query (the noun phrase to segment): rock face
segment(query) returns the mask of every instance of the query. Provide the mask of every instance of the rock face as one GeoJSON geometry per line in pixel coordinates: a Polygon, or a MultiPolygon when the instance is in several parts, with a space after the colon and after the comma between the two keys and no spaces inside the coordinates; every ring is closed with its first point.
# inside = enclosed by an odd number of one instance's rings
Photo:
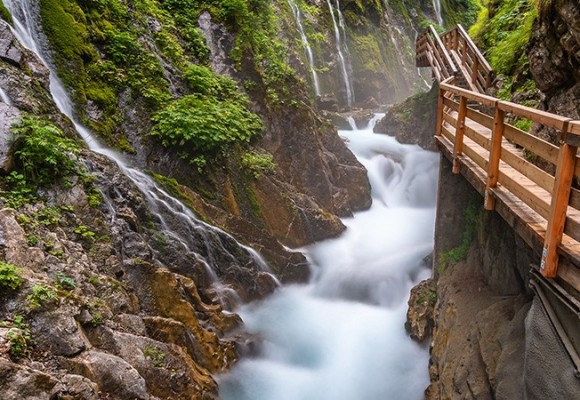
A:
{"type": "Polygon", "coordinates": [[[435,81],[429,92],[417,94],[408,98],[404,102],[392,106],[387,109],[384,117],[375,127],[374,131],[378,133],[384,133],[395,136],[400,143],[417,144],[427,150],[434,150],[434,137],[436,122],[438,83],[435,81]]]}
{"type": "MultiPolygon", "coordinates": [[[[580,5],[575,0],[563,0],[565,1],[552,2],[534,23],[527,52],[530,62],[530,71],[538,87],[546,96],[542,107],[550,112],[576,119],[580,119],[580,72],[580,5]]],[[[549,133],[539,132],[539,134],[552,138],[549,133]]]]}
{"type": "MultiPolygon", "coordinates": [[[[466,258],[452,265],[440,263],[445,253],[461,244],[466,226],[465,205],[475,200],[480,208],[483,202],[466,181],[458,182],[462,176],[452,176],[450,162],[442,158],[440,183],[451,190],[439,192],[434,264],[437,280],[437,301],[433,317],[434,323],[430,368],[431,384],[426,392],[428,399],[509,399],[572,398],[580,389],[580,382],[574,376],[574,367],[560,343],[556,333],[546,316],[544,308],[527,286],[529,268],[541,257],[526,245],[500,216],[495,213],[479,214],[475,222],[477,228],[466,258]],[[551,374],[549,364],[558,372],[558,378],[551,374]]],[[[573,330],[578,328],[577,320],[570,325],[573,330]]]]}

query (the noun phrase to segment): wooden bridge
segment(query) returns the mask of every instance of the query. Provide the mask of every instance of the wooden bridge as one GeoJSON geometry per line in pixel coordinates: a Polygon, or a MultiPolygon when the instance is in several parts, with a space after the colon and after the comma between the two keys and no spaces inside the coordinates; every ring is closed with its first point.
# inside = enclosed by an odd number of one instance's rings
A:
{"type": "Polygon", "coordinates": [[[431,27],[417,38],[417,67],[431,67],[434,77],[439,83],[437,122],[435,140],[440,151],[453,162],[453,173],[462,173],[483,196],[485,210],[496,210],[530,246],[543,254],[539,262],[541,273],[548,278],[556,278],[580,292],[580,191],[575,183],[580,182],[580,164],[577,153],[580,142],[580,121],[549,113],[489,96],[485,94],[492,82],[493,70],[462,27],[458,25],[441,36],[431,27]],[[546,127],[557,134],[558,144],[553,144],[520,129],[509,121],[525,120],[546,127]]]}

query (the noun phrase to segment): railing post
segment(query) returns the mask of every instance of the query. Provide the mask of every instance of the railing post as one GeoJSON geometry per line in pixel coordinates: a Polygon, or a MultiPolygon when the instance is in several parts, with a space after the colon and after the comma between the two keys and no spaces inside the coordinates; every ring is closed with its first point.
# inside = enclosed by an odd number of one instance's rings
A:
{"type": "Polygon", "coordinates": [[[460,170],[459,157],[461,156],[463,147],[463,139],[465,128],[465,122],[467,107],[467,98],[463,96],[460,96],[460,100],[458,116],[455,139],[454,150],[453,167],[452,172],[455,174],[459,174],[460,170]]]}
{"type": "Polygon", "coordinates": [[[576,155],[578,147],[563,143],[560,148],[558,157],[558,161],[551,203],[550,213],[548,217],[548,223],[540,268],[543,275],[548,278],[552,278],[556,277],[558,268],[558,248],[562,240],[570,194],[571,184],[573,179],[576,161],[576,155]]]}
{"type": "Polygon", "coordinates": [[[488,167],[488,175],[484,198],[484,208],[487,210],[493,210],[495,207],[495,198],[493,195],[493,190],[497,185],[499,174],[499,165],[501,157],[502,143],[503,134],[505,126],[504,122],[505,112],[499,109],[497,102],[495,111],[494,124],[491,141],[490,157],[488,167]]]}
{"type": "Polygon", "coordinates": [[[479,60],[476,55],[473,62],[472,70],[472,74],[471,79],[473,84],[476,84],[478,76],[479,60]]]}
{"type": "Polygon", "coordinates": [[[467,52],[468,46],[466,38],[462,37],[463,41],[462,53],[461,57],[461,61],[462,65],[466,65],[467,57],[467,52]]]}
{"type": "Polygon", "coordinates": [[[453,33],[453,48],[456,52],[458,49],[458,38],[459,36],[457,28],[454,28],[453,33]]]}
{"type": "Polygon", "coordinates": [[[440,87],[439,88],[438,95],[437,112],[436,133],[436,137],[441,136],[442,132],[443,116],[444,106],[443,108],[444,95],[444,91],[445,90],[440,87]]]}

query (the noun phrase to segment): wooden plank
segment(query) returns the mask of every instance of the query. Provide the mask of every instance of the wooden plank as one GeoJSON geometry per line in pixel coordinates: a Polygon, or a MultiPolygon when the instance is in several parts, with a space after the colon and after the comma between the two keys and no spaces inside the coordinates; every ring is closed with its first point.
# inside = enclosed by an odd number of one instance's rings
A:
{"type": "Polygon", "coordinates": [[[438,94],[437,113],[436,132],[436,136],[440,136],[441,134],[441,128],[443,121],[443,110],[444,98],[443,96],[444,94],[442,89],[439,89],[438,94]]]}
{"type": "Polygon", "coordinates": [[[494,119],[493,117],[489,116],[471,108],[468,108],[467,113],[467,118],[474,121],[483,126],[484,126],[489,129],[493,129],[494,119]]]}
{"type": "Polygon", "coordinates": [[[570,123],[569,121],[568,132],[570,134],[575,134],[580,135],[580,121],[571,121],[570,123]]]}
{"type": "Polygon", "coordinates": [[[457,72],[456,68],[447,51],[443,45],[439,36],[435,30],[432,25],[430,25],[430,29],[435,38],[436,41],[446,60],[450,67],[451,71],[450,70],[450,75],[455,75],[457,72]]]}
{"type": "Polygon", "coordinates": [[[498,182],[520,199],[537,213],[544,218],[548,217],[550,210],[549,198],[546,198],[545,191],[541,191],[537,186],[531,185],[523,179],[523,177],[513,173],[513,169],[500,168],[499,177],[498,182]]]}
{"type": "Polygon", "coordinates": [[[545,277],[552,278],[556,277],[558,268],[558,247],[561,243],[568,206],[571,185],[575,170],[577,147],[569,145],[565,143],[560,148],[557,166],[556,177],[552,199],[545,244],[543,249],[540,270],[545,277]]]}
{"type": "Polygon", "coordinates": [[[463,140],[465,129],[465,121],[467,105],[467,98],[461,96],[460,101],[456,129],[455,142],[454,153],[453,170],[454,175],[459,173],[459,163],[458,157],[462,154],[463,144],[463,140]]]}
{"type": "Polygon", "coordinates": [[[555,178],[553,176],[519,156],[514,148],[504,147],[502,153],[501,159],[516,170],[527,177],[549,193],[553,190],[555,178]]]}
{"type": "Polygon", "coordinates": [[[496,109],[494,120],[494,127],[492,133],[490,155],[490,160],[488,168],[488,175],[484,197],[484,208],[487,210],[493,210],[495,207],[495,200],[492,194],[492,190],[497,186],[499,175],[499,166],[502,150],[502,144],[504,128],[505,124],[504,123],[505,114],[501,109],[496,109]]]}
{"type": "Polygon", "coordinates": [[[457,28],[459,33],[464,39],[466,43],[479,60],[479,61],[483,68],[489,71],[493,71],[491,67],[485,58],[481,53],[478,48],[473,42],[470,37],[461,25],[462,24],[457,24],[457,28]]]}
{"type": "Polygon", "coordinates": [[[470,100],[476,101],[480,104],[491,107],[496,107],[496,105],[499,100],[493,97],[478,93],[466,90],[457,86],[446,84],[440,84],[440,87],[449,92],[451,92],[459,96],[463,96],[470,100]]]}
{"type": "Polygon", "coordinates": [[[454,101],[453,100],[448,98],[444,98],[443,102],[445,106],[451,109],[451,110],[458,111],[459,107],[459,103],[454,101]]]}
{"type": "Polygon", "coordinates": [[[505,101],[500,100],[497,106],[504,111],[509,112],[517,116],[526,118],[546,126],[562,131],[566,129],[568,123],[571,119],[529,107],[505,101]]]}
{"type": "Polygon", "coordinates": [[[558,147],[550,143],[514,127],[508,124],[505,125],[504,136],[509,140],[525,148],[530,150],[535,154],[545,160],[553,164],[556,164],[558,155],[558,147]]]}

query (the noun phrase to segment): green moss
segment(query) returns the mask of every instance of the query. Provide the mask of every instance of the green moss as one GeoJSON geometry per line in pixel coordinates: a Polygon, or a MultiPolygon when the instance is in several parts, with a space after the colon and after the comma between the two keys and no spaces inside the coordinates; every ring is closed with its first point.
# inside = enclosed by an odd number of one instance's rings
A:
{"type": "Polygon", "coordinates": [[[442,14],[447,28],[459,23],[463,25],[467,30],[475,23],[482,7],[482,0],[440,0],[441,2],[442,14]]]}
{"type": "Polygon", "coordinates": [[[4,6],[2,2],[0,2],[0,19],[1,19],[9,23],[9,24],[13,24],[12,16],[11,15],[7,8],[4,6]]]}
{"type": "Polygon", "coordinates": [[[439,274],[443,273],[447,268],[466,258],[472,243],[475,238],[477,226],[481,218],[479,209],[474,203],[470,203],[465,211],[464,220],[464,229],[462,237],[462,241],[459,246],[441,254],[438,261],[438,270],[439,274]]]}

